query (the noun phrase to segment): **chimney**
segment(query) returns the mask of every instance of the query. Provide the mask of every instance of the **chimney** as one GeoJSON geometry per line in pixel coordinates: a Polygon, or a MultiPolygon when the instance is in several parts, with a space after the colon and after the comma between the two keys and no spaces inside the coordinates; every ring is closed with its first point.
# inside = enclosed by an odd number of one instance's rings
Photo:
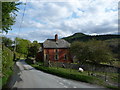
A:
{"type": "Polygon", "coordinates": [[[59,40],[58,39],[58,35],[56,33],[55,37],[55,41],[59,40]]]}

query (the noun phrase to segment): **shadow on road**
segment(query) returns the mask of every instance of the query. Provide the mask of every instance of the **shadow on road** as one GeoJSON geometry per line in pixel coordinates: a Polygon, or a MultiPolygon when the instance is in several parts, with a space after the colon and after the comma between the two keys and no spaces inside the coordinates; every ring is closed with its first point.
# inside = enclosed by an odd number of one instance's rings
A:
{"type": "Polygon", "coordinates": [[[2,90],[11,89],[12,89],[15,83],[18,82],[22,82],[22,80],[20,76],[22,72],[21,72],[19,68],[16,64],[17,63],[14,64],[13,75],[8,79],[8,83],[2,88],[2,90]]]}

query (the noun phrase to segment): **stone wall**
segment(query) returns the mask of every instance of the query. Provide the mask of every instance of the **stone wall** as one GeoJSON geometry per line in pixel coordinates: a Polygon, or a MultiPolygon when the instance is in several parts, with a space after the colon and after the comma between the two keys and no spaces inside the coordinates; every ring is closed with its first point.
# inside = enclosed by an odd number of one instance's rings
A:
{"type": "Polygon", "coordinates": [[[82,65],[78,64],[66,63],[54,62],[50,62],[49,66],[56,67],[58,67],[69,68],[78,70],[79,67],[81,67],[86,71],[91,71],[104,72],[118,73],[120,73],[120,72],[118,72],[120,68],[108,65],[97,64],[87,63],[86,63],[82,65]]]}

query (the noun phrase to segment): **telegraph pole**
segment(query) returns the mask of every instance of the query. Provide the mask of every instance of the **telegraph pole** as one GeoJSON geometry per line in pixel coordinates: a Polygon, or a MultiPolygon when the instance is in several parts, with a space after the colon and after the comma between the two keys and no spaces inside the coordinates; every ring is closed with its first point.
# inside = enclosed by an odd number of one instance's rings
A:
{"type": "Polygon", "coordinates": [[[16,47],[16,40],[15,38],[14,45],[14,55],[13,60],[16,61],[16,53],[15,55],[16,47]]]}

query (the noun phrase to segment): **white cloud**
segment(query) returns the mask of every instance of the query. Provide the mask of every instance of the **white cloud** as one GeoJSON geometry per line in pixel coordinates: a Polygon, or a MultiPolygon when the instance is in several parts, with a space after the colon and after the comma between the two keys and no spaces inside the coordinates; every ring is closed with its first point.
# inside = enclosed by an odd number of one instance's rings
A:
{"type": "MultiPolygon", "coordinates": [[[[22,24],[22,28],[21,33],[25,33],[20,36],[23,37],[33,40],[35,39],[39,41],[43,41],[48,38],[52,38],[54,35],[54,34],[58,33],[60,37],[65,37],[77,32],[82,32],[88,34],[100,34],[113,33],[117,32],[118,28],[117,29],[118,9],[118,0],[72,0],[64,1],[64,2],[52,0],[52,2],[49,1],[49,2],[41,0],[42,1],[36,1],[30,0],[27,4],[26,10],[23,23],[22,24]]],[[[22,14],[20,13],[24,11],[22,9],[17,18],[17,21],[13,29],[19,28],[20,23],[22,14]]],[[[11,35],[11,38],[14,32],[14,29],[11,35]]]]}

